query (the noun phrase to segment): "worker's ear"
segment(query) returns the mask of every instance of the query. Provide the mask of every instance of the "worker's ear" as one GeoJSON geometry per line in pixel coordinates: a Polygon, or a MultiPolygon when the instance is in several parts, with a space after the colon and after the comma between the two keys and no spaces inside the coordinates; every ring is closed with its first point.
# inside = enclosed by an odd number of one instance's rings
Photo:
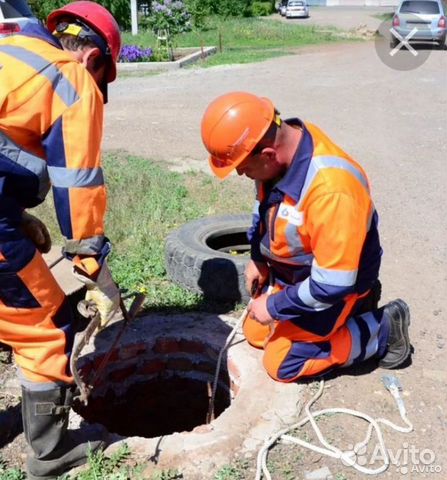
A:
{"type": "Polygon", "coordinates": [[[90,71],[90,69],[93,69],[95,64],[97,63],[97,59],[101,56],[101,52],[99,48],[95,47],[90,47],[92,48],[87,48],[82,51],[81,59],[81,63],[90,71]]]}
{"type": "Polygon", "coordinates": [[[274,148],[270,147],[266,147],[262,149],[261,154],[265,157],[263,158],[268,158],[269,161],[275,161],[277,156],[276,151],[274,148]]]}

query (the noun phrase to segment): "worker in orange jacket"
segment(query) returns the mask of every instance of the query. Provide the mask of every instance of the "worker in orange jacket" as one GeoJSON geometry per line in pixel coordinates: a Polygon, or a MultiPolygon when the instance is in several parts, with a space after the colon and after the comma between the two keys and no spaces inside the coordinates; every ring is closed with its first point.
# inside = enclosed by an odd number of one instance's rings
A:
{"type": "MultiPolygon", "coordinates": [[[[22,387],[22,408],[24,432],[31,451],[27,461],[28,479],[54,478],[71,467],[85,462],[88,444],[67,431],[68,416],[73,394],[73,379],[69,364],[74,335],[71,312],[66,297],[40,255],[50,250],[51,242],[46,226],[25,210],[43,202],[51,184],[58,221],[65,240],[64,255],[73,260],[75,274],[87,285],[87,299],[96,302],[103,327],[119,309],[120,292],[112,279],[106,261],[111,246],[104,235],[104,218],[106,207],[106,195],[100,157],[104,104],[107,100],[107,84],[114,80],[121,44],[119,28],[113,16],[96,2],[76,1],[49,14],[46,28],[40,25],[28,25],[21,32],[0,39],[0,341],[11,346],[19,369],[22,387]]],[[[102,440],[91,438],[91,449],[102,447],[102,440]]]]}
{"type": "Polygon", "coordinates": [[[378,216],[371,198],[368,179],[361,166],[325,135],[318,127],[295,118],[283,120],[270,100],[244,92],[232,92],[221,96],[210,103],[203,116],[201,129],[203,142],[209,153],[210,167],[221,180],[234,171],[256,181],[257,199],[250,236],[251,258],[245,272],[247,291],[257,286],[258,294],[249,305],[249,314],[243,326],[244,334],[251,345],[264,349],[264,365],[269,375],[277,381],[290,382],[306,377],[316,376],[336,367],[352,365],[374,357],[382,368],[400,367],[410,355],[409,324],[409,308],[400,298],[379,309],[380,285],[378,278],[382,252],[377,228],[378,216]]]}

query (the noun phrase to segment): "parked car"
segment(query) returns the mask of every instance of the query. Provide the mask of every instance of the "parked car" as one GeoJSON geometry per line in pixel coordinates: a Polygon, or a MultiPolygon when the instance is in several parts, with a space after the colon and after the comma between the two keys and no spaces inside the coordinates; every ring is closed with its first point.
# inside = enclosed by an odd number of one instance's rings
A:
{"type": "Polygon", "coordinates": [[[0,0],[0,37],[3,36],[20,31],[28,22],[39,23],[38,19],[33,14],[30,8],[25,0],[0,0]]]}
{"type": "MultiPolygon", "coordinates": [[[[392,24],[395,31],[404,39],[416,28],[416,32],[412,33],[409,43],[414,42],[437,42],[442,49],[446,41],[447,27],[446,18],[444,8],[441,0],[403,0],[397,8],[393,17],[392,24]]],[[[401,41],[393,35],[391,30],[391,37],[390,44],[391,48],[396,47],[401,41]]]]}
{"type": "Polygon", "coordinates": [[[305,0],[288,0],[285,16],[289,19],[292,18],[305,18],[309,17],[309,6],[305,0]]]}
{"type": "Polygon", "coordinates": [[[288,0],[281,0],[278,5],[278,12],[281,16],[285,16],[286,12],[286,8],[287,6],[288,0]]]}

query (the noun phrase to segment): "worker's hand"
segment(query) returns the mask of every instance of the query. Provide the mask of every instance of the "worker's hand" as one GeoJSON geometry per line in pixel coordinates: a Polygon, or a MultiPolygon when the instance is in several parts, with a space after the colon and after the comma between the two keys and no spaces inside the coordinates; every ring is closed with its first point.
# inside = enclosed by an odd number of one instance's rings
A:
{"type": "Polygon", "coordinates": [[[269,325],[274,322],[274,318],[271,317],[267,309],[267,303],[268,295],[269,294],[265,293],[254,299],[249,303],[248,308],[248,312],[250,316],[262,325],[269,325]]]}
{"type": "Polygon", "coordinates": [[[24,211],[22,215],[21,229],[25,236],[27,236],[34,244],[38,250],[42,253],[48,253],[51,248],[51,238],[47,228],[43,222],[36,217],[24,211]]]}
{"type": "Polygon", "coordinates": [[[122,318],[120,306],[120,292],[112,277],[106,262],[105,260],[95,281],[81,274],[77,271],[74,272],[76,277],[86,285],[87,290],[85,298],[88,301],[95,303],[101,318],[100,322],[101,328],[104,328],[112,318],[122,318]]]}
{"type": "Polygon", "coordinates": [[[252,296],[255,297],[262,291],[263,286],[267,284],[269,279],[269,268],[267,264],[262,262],[255,262],[254,260],[250,260],[247,265],[245,272],[245,285],[248,292],[252,293],[252,296]]]}

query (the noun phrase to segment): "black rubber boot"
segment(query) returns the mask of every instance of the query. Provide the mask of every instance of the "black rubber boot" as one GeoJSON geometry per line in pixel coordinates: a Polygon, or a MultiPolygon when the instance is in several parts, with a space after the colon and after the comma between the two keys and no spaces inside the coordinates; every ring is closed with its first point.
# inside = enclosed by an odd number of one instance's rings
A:
{"type": "Polygon", "coordinates": [[[408,305],[402,299],[397,299],[384,306],[384,313],[388,318],[390,322],[390,330],[387,348],[385,355],[379,361],[379,366],[388,369],[393,369],[399,367],[407,360],[410,355],[411,351],[410,341],[408,329],[410,324],[410,313],[408,305]]]}
{"type": "Polygon", "coordinates": [[[94,451],[107,446],[103,439],[105,431],[95,431],[86,440],[86,432],[82,430],[67,431],[69,411],[72,403],[72,395],[71,390],[68,386],[58,387],[43,391],[30,390],[22,386],[22,408],[23,424],[25,437],[30,448],[27,459],[27,480],[54,479],[73,467],[86,463],[89,450],[94,451]]]}

